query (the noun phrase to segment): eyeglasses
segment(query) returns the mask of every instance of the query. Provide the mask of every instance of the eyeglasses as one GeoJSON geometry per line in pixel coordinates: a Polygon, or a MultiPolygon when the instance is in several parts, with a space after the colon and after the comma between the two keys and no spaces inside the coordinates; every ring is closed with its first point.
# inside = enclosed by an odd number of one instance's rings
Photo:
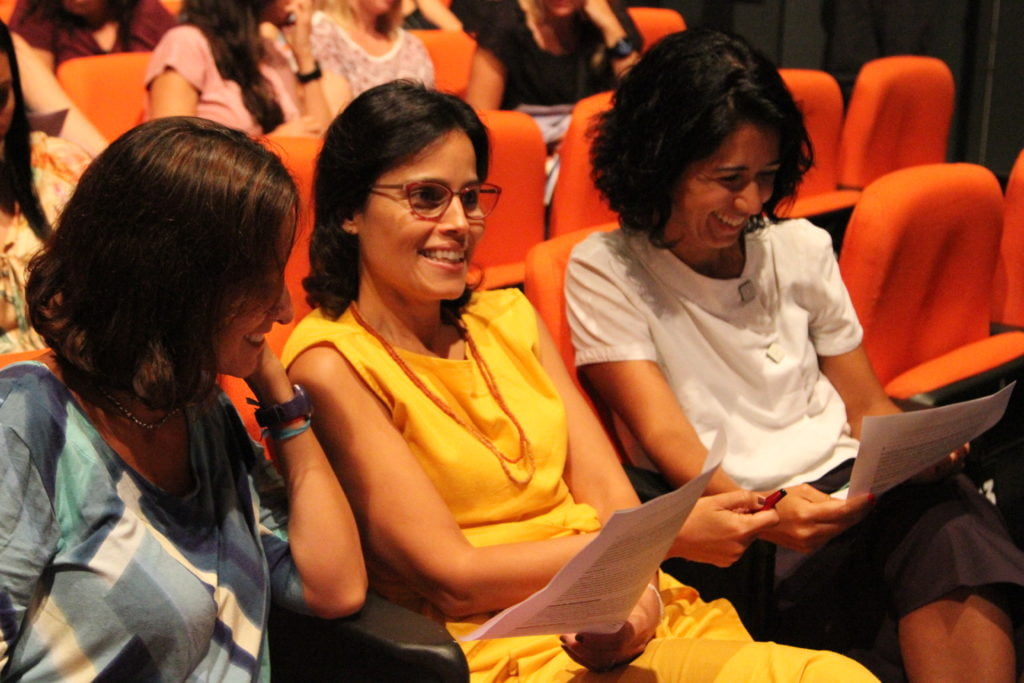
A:
{"type": "Polygon", "coordinates": [[[490,183],[482,183],[470,185],[456,192],[444,184],[431,181],[421,181],[402,184],[380,184],[371,186],[371,190],[386,189],[402,189],[413,214],[422,219],[429,220],[439,220],[450,206],[453,196],[458,195],[466,217],[472,219],[483,219],[493,211],[497,204],[502,188],[490,183]]]}

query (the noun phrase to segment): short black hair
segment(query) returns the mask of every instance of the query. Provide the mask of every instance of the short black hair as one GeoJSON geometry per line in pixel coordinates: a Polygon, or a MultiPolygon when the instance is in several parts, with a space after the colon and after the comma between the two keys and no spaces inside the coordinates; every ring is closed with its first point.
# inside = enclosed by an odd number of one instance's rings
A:
{"type": "MultiPolygon", "coordinates": [[[[743,123],[764,125],[779,132],[781,165],[775,177],[774,191],[762,210],[769,218],[776,219],[775,208],[792,195],[812,162],[812,149],[800,112],[774,64],[740,37],[708,29],[691,29],[662,38],[624,77],[613,96],[613,106],[596,120],[593,129],[592,161],[595,184],[621,218],[622,229],[644,233],[655,244],[664,247],[663,232],[672,210],[672,193],[687,166],[714,155],[725,139],[743,123]]],[[[752,217],[749,224],[752,230],[763,225],[763,217],[752,217]]]]}
{"type": "Polygon", "coordinates": [[[26,292],[30,321],[55,353],[62,368],[101,388],[131,392],[152,409],[169,409],[200,400],[212,390],[217,374],[216,337],[240,308],[266,298],[281,285],[287,252],[283,249],[294,237],[298,197],[292,179],[276,155],[244,134],[207,120],[189,117],[169,117],[142,124],[115,140],[87,169],[62,214],[53,237],[31,263],[26,292]]]}
{"type": "MultiPolygon", "coordinates": [[[[364,209],[372,187],[383,174],[407,161],[449,132],[460,131],[466,134],[474,150],[478,178],[482,181],[487,177],[489,158],[487,130],[471,107],[458,98],[408,81],[392,81],[367,90],[352,101],[334,121],[327,132],[317,164],[315,180],[315,225],[310,248],[311,275],[303,281],[310,305],[321,307],[333,317],[340,316],[351,302],[358,297],[359,275],[359,236],[343,232],[342,224],[364,209]]],[[[457,314],[468,300],[472,288],[468,287],[459,298],[441,305],[457,314]]]]}

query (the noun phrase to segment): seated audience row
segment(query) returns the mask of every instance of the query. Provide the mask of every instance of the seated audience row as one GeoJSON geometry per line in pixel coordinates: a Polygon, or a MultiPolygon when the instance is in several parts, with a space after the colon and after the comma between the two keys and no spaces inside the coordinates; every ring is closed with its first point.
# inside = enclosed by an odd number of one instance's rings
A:
{"type": "MultiPolygon", "coordinates": [[[[330,125],[318,163],[311,275],[304,284],[318,308],[298,325],[279,362],[265,343],[269,328],[292,318],[282,274],[294,233],[296,192],[277,158],[244,136],[200,119],[171,118],[142,125],[114,143],[87,172],[28,280],[29,317],[53,355],[0,372],[0,423],[19,437],[0,457],[0,471],[39,473],[0,509],[0,518],[25,519],[0,546],[0,598],[12,605],[15,627],[2,632],[0,668],[30,678],[88,669],[179,677],[250,678],[264,669],[266,596],[331,617],[357,609],[366,586],[357,523],[375,588],[391,599],[440,620],[457,636],[545,585],[615,511],[638,502],[606,436],[571,380],[548,333],[518,290],[475,292],[467,285],[468,265],[502,189],[488,183],[487,131],[467,103],[406,81],[363,91],[330,125]],[[283,483],[244,438],[237,414],[213,383],[217,372],[246,378],[259,401],[283,483]],[[129,547],[112,543],[86,515],[59,515],[92,496],[97,515],[117,509],[115,537],[142,538],[129,547]],[[175,585],[175,602],[152,601],[167,616],[135,628],[127,592],[156,596],[175,585]],[[113,587],[94,578],[111,565],[137,567],[113,587]],[[111,614],[112,632],[84,626],[99,608],[111,614]],[[79,556],[102,541],[103,553],[79,556]]],[[[848,476],[862,417],[893,411],[859,346],[860,328],[836,270],[827,235],[805,221],[777,222],[774,207],[791,195],[812,159],[800,113],[773,65],[742,40],[710,31],[690,31],[664,40],[626,74],[595,141],[598,186],[623,218],[623,229],[587,240],[573,258],[569,296],[579,365],[625,422],[641,453],[675,486],[695,476],[715,433],[727,434],[727,462],[676,537],[670,555],[721,566],[732,564],[758,537],[801,552],[779,564],[780,642],[843,651],[884,677],[969,679],[1014,680],[1013,610],[1024,582],[1024,560],[991,507],[958,472],[966,451],[880,500],[830,498],[848,476]],[[791,491],[776,510],[760,509],[767,494],[782,485],[791,491]],[[965,633],[941,631],[950,618],[968,626],[965,633]],[[840,598],[860,586],[856,608],[840,598]]],[[[621,629],[611,634],[581,633],[465,643],[474,678],[546,681],[593,671],[660,680],[874,680],[859,663],[832,653],[753,641],[728,601],[703,602],[696,590],[658,572],[621,629]]],[[[330,117],[312,50],[313,14],[306,0],[279,0],[231,18],[247,37],[232,45],[259,45],[259,19],[281,27],[323,123],[330,117]]],[[[268,94],[252,107],[237,89],[255,132],[281,131],[268,94]]],[[[180,26],[205,44],[210,64],[226,45],[211,12],[208,25],[180,26]]],[[[265,87],[260,50],[246,66],[265,87]]],[[[176,66],[153,73],[154,97],[176,66]]]]}

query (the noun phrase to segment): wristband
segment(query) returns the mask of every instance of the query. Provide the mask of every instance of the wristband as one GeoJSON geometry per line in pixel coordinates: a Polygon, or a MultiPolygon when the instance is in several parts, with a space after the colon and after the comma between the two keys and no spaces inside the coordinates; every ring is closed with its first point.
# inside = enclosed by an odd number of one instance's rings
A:
{"type": "Polygon", "coordinates": [[[290,428],[280,429],[270,428],[263,430],[262,434],[264,438],[268,436],[275,441],[282,442],[298,435],[308,430],[311,425],[311,419],[307,417],[299,426],[290,428]]]}
{"type": "Polygon", "coordinates": [[[271,429],[276,429],[298,418],[311,418],[313,411],[311,401],[302,386],[297,384],[293,386],[294,398],[279,404],[266,406],[251,399],[248,402],[259,407],[255,412],[255,418],[259,426],[271,429]]]}
{"type": "Polygon", "coordinates": [[[296,77],[299,83],[304,85],[322,78],[322,72],[318,61],[314,61],[314,70],[306,73],[296,73],[296,77]]]}

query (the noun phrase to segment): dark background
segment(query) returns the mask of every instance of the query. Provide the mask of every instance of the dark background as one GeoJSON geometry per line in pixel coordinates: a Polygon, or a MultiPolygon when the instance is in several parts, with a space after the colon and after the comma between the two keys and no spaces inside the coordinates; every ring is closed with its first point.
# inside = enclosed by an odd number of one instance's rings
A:
{"type": "MultiPolygon", "coordinates": [[[[953,72],[957,90],[957,102],[952,125],[949,151],[950,161],[966,161],[985,165],[1004,180],[1024,143],[1024,26],[1024,3],[1020,0],[920,0],[918,4],[930,14],[930,44],[925,53],[943,59],[953,72]]],[[[681,12],[689,26],[705,25],[737,32],[772,57],[778,66],[793,68],[822,68],[826,44],[823,12],[829,0],[632,0],[628,4],[667,7],[681,12]]]]}

